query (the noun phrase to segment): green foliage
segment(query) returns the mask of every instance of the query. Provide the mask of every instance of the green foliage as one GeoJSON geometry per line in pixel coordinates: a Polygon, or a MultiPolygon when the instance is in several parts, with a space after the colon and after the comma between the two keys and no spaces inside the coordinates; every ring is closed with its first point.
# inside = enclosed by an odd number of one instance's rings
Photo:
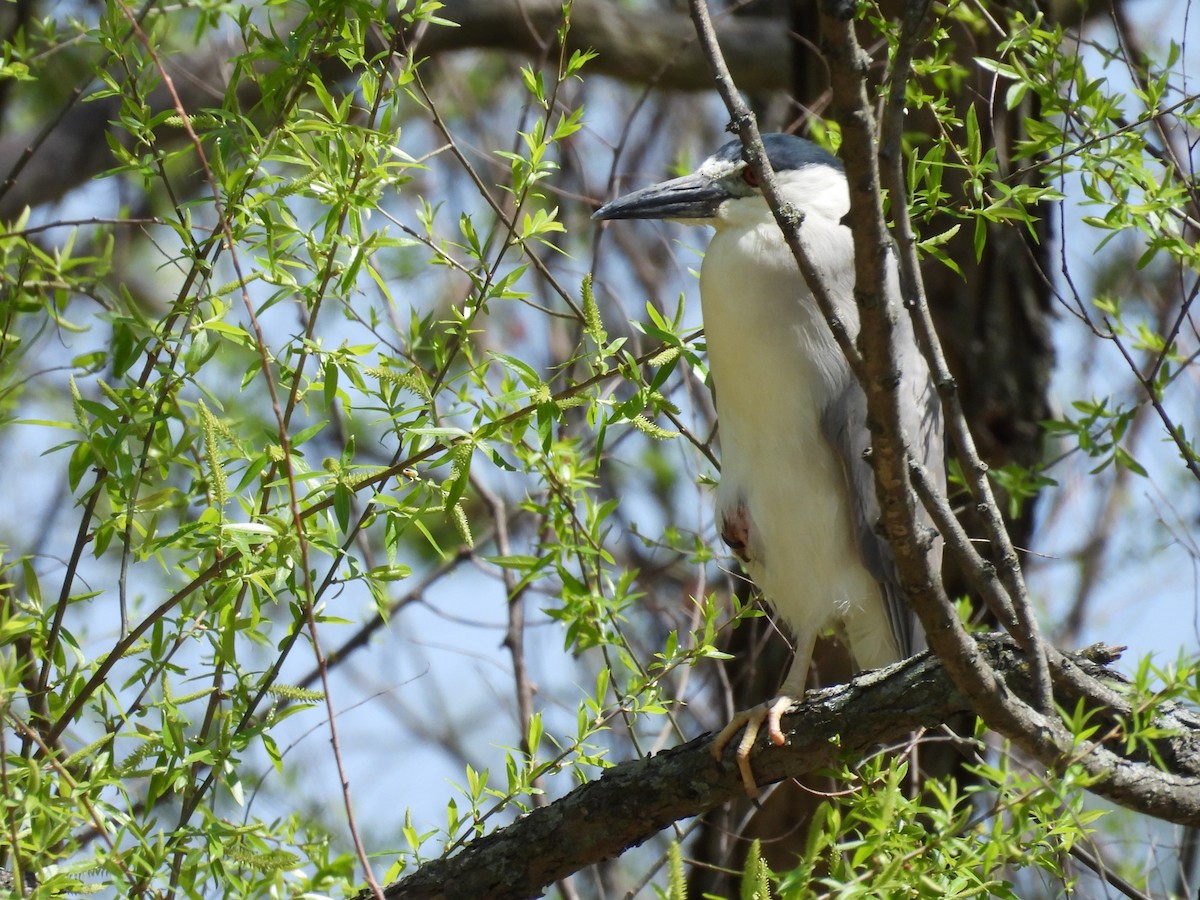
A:
{"type": "Polygon", "coordinates": [[[687,900],[687,889],[682,852],[678,842],[672,842],[668,850],[668,882],[666,891],[657,891],[658,895],[669,900],[687,900]]]}
{"type": "MultiPolygon", "coordinates": [[[[1117,61],[1127,67],[1134,85],[1128,94],[1116,89],[1108,76],[1089,71],[1079,45],[1069,39],[1063,25],[1050,25],[1040,15],[1031,20],[1015,15],[997,59],[979,61],[1006,83],[1006,108],[1023,109],[1029,95],[1035,96],[1041,116],[1024,120],[1028,137],[1018,142],[1015,159],[1066,183],[1077,184],[1088,206],[1099,212],[1083,216],[1083,222],[1100,232],[1091,252],[1099,255],[1114,239],[1129,238],[1138,249],[1137,269],[1156,268],[1169,278],[1200,269],[1195,240],[1187,233],[1185,209],[1196,202],[1194,181],[1170,144],[1169,128],[1194,129],[1200,124],[1200,104],[1195,95],[1180,94],[1170,83],[1180,60],[1180,47],[1169,39],[1162,60],[1139,57],[1125,60],[1108,53],[1102,66],[1117,61]],[[1158,148],[1165,135],[1169,146],[1158,148]]],[[[1179,357],[1175,324],[1147,318],[1130,327],[1124,322],[1119,299],[1103,284],[1091,310],[1069,280],[1069,307],[1101,337],[1115,344],[1131,369],[1143,365],[1141,404],[1151,401],[1193,475],[1198,473],[1196,449],[1160,405],[1166,391],[1186,363],[1179,357]],[[1140,351],[1148,362],[1141,364],[1133,359],[1140,351]]],[[[1145,476],[1146,471],[1121,444],[1134,411],[1091,403],[1076,406],[1085,418],[1052,423],[1053,432],[1075,435],[1081,450],[1101,460],[1100,467],[1113,463],[1145,476]]]]}
{"type": "MultiPolygon", "coordinates": [[[[602,185],[594,134],[610,100],[590,92],[592,52],[576,48],[569,3],[537,62],[425,56],[420,37],[455,27],[439,2],[313,2],[104,7],[90,18],[29,20],[6,36],[0,64],[7,132],[75,107],[100,111],[112,160],[86,190],[115,206],[112,218],[71,219],[93,194],[17,213],[0,227],[0,422],[6,447],[35,449],[3,527],[0,590],[0,863],[41,876],[40,891],[171,897],[348,896],[364,879],[360,849],[385,880],[462,846],[622,760],[710,727],[694,676],[725,658],[729,627],[763,614],[736,591],[706,512],[716,462],[703,385],[708,376],[695,305],[636,274],[594,280],[585,257],[598,244],[577,200],[602,185]],[[345,720],[359,700],[381,710],[395,686],[356,698],[342,664],[374,645],[388,658],[440,646],[441,633],[410,636],[409,609],[495,629],[508,657],[499,681],[465,671],[443,710],[396,714],[457,760],[462,774],[440,795],[434,824],[405,797],[353,839],[342,814],[384,777],[372,769],[311,775],[302,743],[386,743],[403,771],[412,748],[377,734],[347,742],[345,720]],[[469,679],[508,715],[504,738],[473,732],[469,679]],[[167,80],[179,91],[204,80],[203,101],[175,104],[167,80]],[[451,603],[432,598],[452,573],[460,578],[451,603]]],[[[1194,130],[1197,104],[1169,99],[1179,48],[1157,65],[1146,60],[1131,100],[1088,71],[1061,27],[1013,15],[997,55],[975,62],[997,77],[1005,106],[1026,120],[1015,161],[997,154],[984,107],[952,101],[972,73],[954,41],[991,26],[976,7],[951,2],[937,19],[907,89],[910,109],[932,113],[935,130],[906,136],[913,216],[923,253],[961,274],[1000,232],[1037,236],[1068,175],[1078,179],[1100,247],[1136,238],[1141,269],[1194,272],[1198,259],[1181,211],[1195,198],[1184,174],[1152,152],[1154,129],[1167,115],[1194,130]]],[[[950,784],[915,802],[903,794],[904,767],[879,757],[837,773],[847,792],[825,805],[796,870],[771,874],[756,843],[740,875],[741,895],[1015,896],[1014,879],[1034,868],[1070,883],[1061,856],[1093,827],[1081,776],[1023,773],[1006,753],[985,767],[970,809],[950,784]]],[[[1161,321],[1112,290],[1071,310],[1142,363],[1144,395],[1079,401],[1046,428],[1100,470],[1153,474],[1154,463],[1129,445],[1140,410],[1169,402],[1195,368],[1182,315],[1161,321]]],[[[1132,684],[1133,712],[1114,733],[1130,753],[1162,762],[1157,714],[1171,702],[1197,703],[1195,669],[1184,659],[1173,669],[1143,665],[1132,684]]],[[[1017,515],[1051,480],[1049,467],[1006,466],[991,473],[1017,515]]],[[[661,895],[686,897],[685,850],[670,842],[661,895]]],[[[1195,463],[1194,428],[1162,413],[1165,431],[1184,463],[1195,463]]],[[[1083,742],[1101,728],[1087,709],[1066,713],[1083,742]]],[[[879,15],[873,21],[894,50],[899,32],[879,15]]]]}
{"type": "Polygon", "coordinates": [[[762,857],[760,843],[756,838],[751,844],[748,850],[745,864],[743,868],[740,892],[741,900],[767,900],[771,897],[770,882],[770,871],[762,857]]]}
{"type": "Polygon", "coordinates": [[[1016,883],[1023,871],[1034,870],[1064,878],[1063,860],[1073,841],[1084,839],[1101,813],[1083,809],[1083,793],[1088,783],[1070,770],[1063,778],[1051,778],[1011,766],[1009,754],[1001,754],[996,766],[981,762],[972,768],[978,780],[961,796],[952,782],[926,782],[921,798],[912,798],[906,786],[907,765],[879,756],[834,772],[840,791],[818,809],[800,865],[775,879],[779,896],[878,897],[1025,897],[1016,883]]]}
{"type": "Polygon", "coordinates": [[[1044,426],[1050,433],[1071,435],[1077,442],[1080,450],[1100,462],[1092,472],[1099,472],[1111,464],[1126,468],[1140,475],[1146,475],[1146,470],[1119,444],[1136,414],[1136,409],[1119,406],[1110,409],[1107,401],[1074,401],[1072,407],[1081,414],[1077,419],[1065,417],[1061,420],[1045,422],[1044,426]]]}
{"type": "MultiPolygon", "coordinates": [[[[994,89],[1016,134],[1012,160],[1002,161],[986,137],[981,104],[956,108],[950,101],[967,75],[955,40],[962,28],[979,33],[997,27],[968,4],[951,3],[932,26],[928,51],[916,58],[906,96],[911,114],[924,110],[936,120],[937,133],[910,135],[910,212],[916,226],[948,214],[974,221],[973,245],[978,259],[995,226],[1020,225],[1034,242],[1043,240],[1043,223],[1065,199],[1067,187],[1078,190],[1097,213],[1083,216],[1083,222],[1100,232],[1089,252],[1098,254],[1119,237],[1137,245],[1137,267],[1186,279],[1200,264],[1184,210],[1196,203],[1194,182],[1176,148],[1159,146],[1174,127],[1182,133],[1200,126],[1200,105],[1195,94],[1181,93],[1172,80],[1182,59],[1179,45],[1167,40],[1162,59],[1132,58],[1075,40],[1068,26],[1015,13],[1002,24],[1004,36],[994,57],[977,57],[973,63],[994,76],[994,89]],[[1124,93],[1109,76],[1090,70],[1084,51],[1099,51],[1102,67],[1121,66],[1131,74],[1134,89],[1124,93]],[[964,174],[964,197],[949,187],[964,174]]],[[[1104,288],[1092,306],[1067,274],[1065,305],[1099,336],[1115,343],[1131,368],[1139,351],[1149,360],[1139,403],[1158,402],[1189,362],[1180,358],[1176,321],[1146,318],[1130,326],[1123,321],[1121,301],[1104,288]]],[[[1086,418],[1049,423],[1052,434],[1075,437],[1081,451],[1142,475],[1146,472],[1120,440],[1136,408],[1110,412],[1102,406],[1082,410],[1086,418]]],[[[920,240],[919,249],[959,273],[961,262],[945,251],[959,225],[920,240]]],[[[1200,477],[1197,454],[1184,429],[1159,408],[1159,414],[1186,464],[1200,477]]],[[[875,23],[894,45],[899,38],[896,26],[877,18],[875,23]]]]}
{"type": "MultiPolygon", "coordinates": [[[[531,300],[531,272],[547,270],[540,251],[562,252],[565,228],[546,188],[559,169],[562,148],[582,127],[583,109],[565,96],[594,54],[565,49],[569,15],[564,15],[556,61],[519,70],[525,96],[514,149],[493,151],[506,173],[493,192],[494,169],[479,169],[453,146],[431,157],[408,152],[407,128],[434,115],[416,57],[402,53],[385,4],[276,4],[288,28],[243,8],[209,6],[139,24],[118,5],[95,23],[39,36],[43,47],[87,44],[101,88],[88,98],[118,104],[108,180],[141,191],[155,210],[154,243],[137,247],[137,265],[164,271],[153,283],[129,283],[115,241],[121,226],[62,229],[44,246],[26,212],[0,234],[5,321],[1,403],[26,417],[9,428],[54,428],[62,437],[46,456],[79,504],[83,529],[74,553],[118,568],[119,580],[100,579],[118,637],[97,633],[91,591],[69,566],[59,596],[42,594],[31,558],[10,563],[5,598],[4,710],[19,729],[5,760],[7,811],[3,832],[48,884],[93,866],[115,891],[251,896],[349,891],[357,877],[344,841],[329,842],[320,817],[263,818],[254,813],[245,765],[266,758],[281,779],[295,777],[277,735],[287,719],[336,708],[326,691],[281,681],[281,669],[348,625],[341,596],[369,596],[377,628],[399,607],[411,572],[485,551],[479,560],[503,572],[513,601],[536,590],[571,650],[602,653],[594,690],[578,699],[574,731],[547,732],[539,711],[524,721],[522,748],[507,753],[501,780],[470,766],[441,830],[405,825],[393,873],[420,859],[430,839],[453,849],[544,793],[539,780],[566,769],[582,782],[608,763],[602,737],[615,717],[627,723],[668,709],[661,681],[717,651],[718,605],[707,600],[696,639],[672,635],[648,664],[621,633],[639,595],[636,570],[616,564],[606,543],[617,501],[595,493],[607,435],[677,436],[654,420],[673,407],[660,391],[673,366],[655,345],[638,358],[609,336],[588,278],[579,296],[558,289],[548,313],[574,323],[576,345],[556,367],[504,352],[487,337],[489,319],[510,320],[531,300]],[[237,34],[224,100],[205,112],[153,111],[167,52],[201,53],[218,30],[237,34]],[[79,335],[86,352],[58,363],[70,388],[50,416],[27,417],[25,392],[46,385],[28,376],[53,349],[48,330],[79,335]],[[537,540],[526,553],[501,544],[480,510],[499,477],[521,486],[509,515],[536,526],[537,540]],[[420,195],[425,177],[455,167],[505,208],[447,210],[420,195]],[[458,294],[445,303],[409,302],[440,269],[458,294]],[[315,67],[333,49],[343,69],[337,77],[315,67]],[[612,385],[624,379],[635,388],[614,398],[612,385]]],[[[6,77],[39,79],[38,54],[11,44],[6,77]]],[[[453,26],[427,1],[403,10],[399,21],[435,29],[453,26]]],[[[664,320],[658,325],[676,353],[686,345],[664,320]]]]}

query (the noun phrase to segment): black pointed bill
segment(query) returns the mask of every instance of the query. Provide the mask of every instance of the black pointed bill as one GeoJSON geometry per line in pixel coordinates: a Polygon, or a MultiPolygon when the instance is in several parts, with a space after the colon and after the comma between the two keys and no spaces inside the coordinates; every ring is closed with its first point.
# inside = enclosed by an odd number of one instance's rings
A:
{"type": "Polygon", "coordinates": [[[722,202],[732,197],[729,191],[719,183],[701,174],[691,174],[642,189],[618,198],[595,211],[591,217],[595,220],[631,219],[707,219],[715,216],[722,202]]]}

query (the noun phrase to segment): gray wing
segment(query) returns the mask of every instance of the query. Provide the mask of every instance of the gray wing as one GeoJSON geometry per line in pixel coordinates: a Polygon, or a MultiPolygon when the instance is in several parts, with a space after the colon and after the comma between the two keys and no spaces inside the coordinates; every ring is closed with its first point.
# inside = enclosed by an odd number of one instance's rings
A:
{"type": "MultiPolygon", "coordinates": [[[[846,382],[822,415],[823,432],[842,464],[851,503],[852,519],[865,566],[881,585],[892,634],[903,656],[909,656],[925,648],[924,634],[902,591],[891,546],[875,529],[881,518],[872,469],[864,455],[870,446],[865,394],[851,373],[847,373],[846,382]]],[[[939,491],[945,490],[943,435],[940,405],[928,367],[918,348],[908,313],[899,307],[896,326],[897,354],[901,377],[900,388],[901,422],[912,450],[936,480],[939,491]]],[[[936,540],[929,552],[934,570],[941,568],[942,541],[936,540]]],[[[918,502],[920,525],[932,529],[932,522],[918,502]]],[[[896,278],[889,278],[893,298],[901,296],[896,278]]]]}

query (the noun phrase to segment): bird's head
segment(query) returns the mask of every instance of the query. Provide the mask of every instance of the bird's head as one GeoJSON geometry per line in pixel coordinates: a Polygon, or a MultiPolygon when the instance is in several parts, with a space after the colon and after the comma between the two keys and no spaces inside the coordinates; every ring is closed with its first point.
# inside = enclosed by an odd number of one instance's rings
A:
{"type": "MultiPolygon", "coordinates": [[[[591,218],[598,220],[627,219],[667,219],[689,224],[720,225],[734,220],[767,219],[769,212],[756,176],[743,157],[742,143],[736,139],[727,143],[700,165],[696,172],[632,192],[599,208],[591,218]]],[[[836,157],[814,143],[794,135],[772,133],[763,135],[763,143],[783,196],[800,210],[823,212],[831,218],[840,219],[848,207],[848,189],[843,167],[836,157]]]]}

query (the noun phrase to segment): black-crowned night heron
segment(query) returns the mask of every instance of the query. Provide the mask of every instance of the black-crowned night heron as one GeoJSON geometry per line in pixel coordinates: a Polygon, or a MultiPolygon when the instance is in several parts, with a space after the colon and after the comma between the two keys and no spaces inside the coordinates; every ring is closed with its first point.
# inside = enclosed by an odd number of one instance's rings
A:
{"type": "MultiPolygon", "coordinates": [[[[913,654],[924,638],[901,590],[890,547],[876,530],[879,514],[872,472],[864,456],[871,443],[864,395],[813,298],[743,155],[741,143],[734,139],[701,164],[697,172],[622,196],[596,211],[594,219],[668,219],[716,228],[701,267],[700,288],[711,375],[716,395],[722,467],[715,517],[722,537],[793,634],[796,655],[776,698],[736,714],[713,743],[716,756],[743,725],[747,728],[736,755],[748,793],[758,793],[747,756],[764,721],[772,742],[784,743],[779,717],[803,694],[815,643],[822,632],[833,627],[843,639],[859,668],[877,668],[913,654]]],[[[815,144],[788,134],[767,134],[763,141],[784,198],[802,214],[801,238],[852,337],[858,332],[852,235],[842,221],[849,209],[848,184],[839,160],[815,144]]],[[[897,318],[901,417],[911,445],[932,472],[943,472],[940,412],[931,379],[900,301],[893,257],[889,290],[897,318]]]]}

